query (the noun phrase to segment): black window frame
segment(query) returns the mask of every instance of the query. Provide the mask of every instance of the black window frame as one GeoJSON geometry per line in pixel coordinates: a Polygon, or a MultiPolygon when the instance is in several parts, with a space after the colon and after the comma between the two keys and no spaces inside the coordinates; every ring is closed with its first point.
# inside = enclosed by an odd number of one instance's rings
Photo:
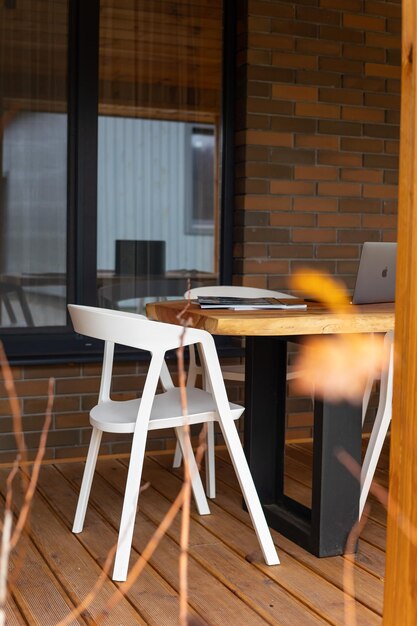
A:
{"type": "MultiPolygon", "coordinates": [[[[99,24],[100,0],[69,0],[68,33],[68,157],[67,288],[68,302],[97,306],[97,158],[99,83],[99,24]]],[[[236,26],[235,0],[224,0],[223,39],[222,117],[221,134],[222,147],[220,216],[220,283],[230,285],[232,278],[233,208],[234,186],[234,162],[233,157],[234,135],[235,30],[236,26]]],[[[12,329],[1,329],[1,339],[10,362],[16,364],[50,364],[66,362],[94,362],[102,355],[102,343],[81,337],[74,332],[67,315],[67,325],[58,327],[40,327],[12,329]]],[[[219,340],[219,348],[223,354],[234,354],[234,348],[229,342],[219,340]]],[[[137,352],[121,351],[120,358],[138,358],[137,352]]]]}

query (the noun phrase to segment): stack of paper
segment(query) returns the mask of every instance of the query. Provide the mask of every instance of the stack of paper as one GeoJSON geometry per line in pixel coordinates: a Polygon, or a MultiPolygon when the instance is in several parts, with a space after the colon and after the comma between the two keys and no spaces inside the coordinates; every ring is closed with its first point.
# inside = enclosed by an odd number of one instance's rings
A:
{"type": "Polygon", "coordinates": [[[297,309],[302,310],[307,308],[307,304],[303,301],[292,299],[285,300],[270,297],[256,298],[222,297],[209,296],[211,297],[198,296],[198,303],[202,309],[219,309],[246,310],[269,309],[279,309],[283,310],[290,309],[297,309]]]}

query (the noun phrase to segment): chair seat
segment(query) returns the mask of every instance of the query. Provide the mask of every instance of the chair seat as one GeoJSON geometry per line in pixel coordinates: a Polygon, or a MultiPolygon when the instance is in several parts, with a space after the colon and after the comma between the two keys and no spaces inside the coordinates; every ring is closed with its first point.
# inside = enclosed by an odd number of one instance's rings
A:
{"type": "MultiPolygon", "coordinates": [[[[134,433],[137,415],[141,399],[134,399],[125,401],[117,401],[111,400],[102,402],[94,407],[90,412],[90,424],[102,431],[117,433],[134,433]]],[[[183,426],[184,417],[182,413],[181,401],[179,388],[174,388],[155,396],[150,417],[149,430],[171,427],[183,426]]],[[[189,424],[218,420],[218,414],[211,394],[198,388],[188,388],[187,393],[188,414],[187,419],[189,424]]],[[[244,411],[244,407],[229,402],[233,419],[238,419],[244,411]]]]}

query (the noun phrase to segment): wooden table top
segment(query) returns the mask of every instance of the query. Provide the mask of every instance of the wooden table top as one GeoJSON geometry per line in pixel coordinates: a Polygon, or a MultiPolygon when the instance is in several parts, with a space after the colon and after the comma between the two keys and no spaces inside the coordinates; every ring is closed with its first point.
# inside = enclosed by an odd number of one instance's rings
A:
{"type": "MultiPolygon", "coordinates": [[[[184,319],[190,319],[193,327],[203,329],[215,335],[254,336],[291,336],[325,334],[346,333],[386,332],[394,327],[394,303],[347,306],[339,313],[334,313],[320,304],[309,302],[306,310],[273,310],[239,311],[223,309],[208,309],[202,310],[197,304],[189,303],[184,314],[184,319]]],[[[187,305],[186,300],[171,301],[153,302],[146,305],[148,318],[175,324],[179,324],[178,315],[187,305]]]]}

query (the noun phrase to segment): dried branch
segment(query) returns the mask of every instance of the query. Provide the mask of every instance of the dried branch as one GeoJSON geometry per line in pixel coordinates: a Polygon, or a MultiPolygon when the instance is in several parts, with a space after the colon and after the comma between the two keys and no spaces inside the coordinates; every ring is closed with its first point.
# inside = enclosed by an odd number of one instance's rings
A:
{"type": "Polygon", "coordinates": [[[355,600],[356,596],[355,592],[354,571],[355,556],[356,546],[362,531],[368,519],[369,504],[364,509],[361,519],[356,522],[350,532],[347,539],[344,556],[343,575],[344,603],[345,626],[357,626],[356,604],[355,600]]]}
{"type": "Polygon", "coordinates": [[[38,448],[32,470],[28,486],[25,493],[24,502],[21,510],[18,519],[14,532],[11,539],[12,545],[13,549],[19,540],[20,536],[28,521],[31,505],[35,491],[39,475],[42,460],[45,454],[47,437],[51,419],[53,400],[54,379],[50,378],[48,388],[48,399],[45,419],[38,448]]]}

